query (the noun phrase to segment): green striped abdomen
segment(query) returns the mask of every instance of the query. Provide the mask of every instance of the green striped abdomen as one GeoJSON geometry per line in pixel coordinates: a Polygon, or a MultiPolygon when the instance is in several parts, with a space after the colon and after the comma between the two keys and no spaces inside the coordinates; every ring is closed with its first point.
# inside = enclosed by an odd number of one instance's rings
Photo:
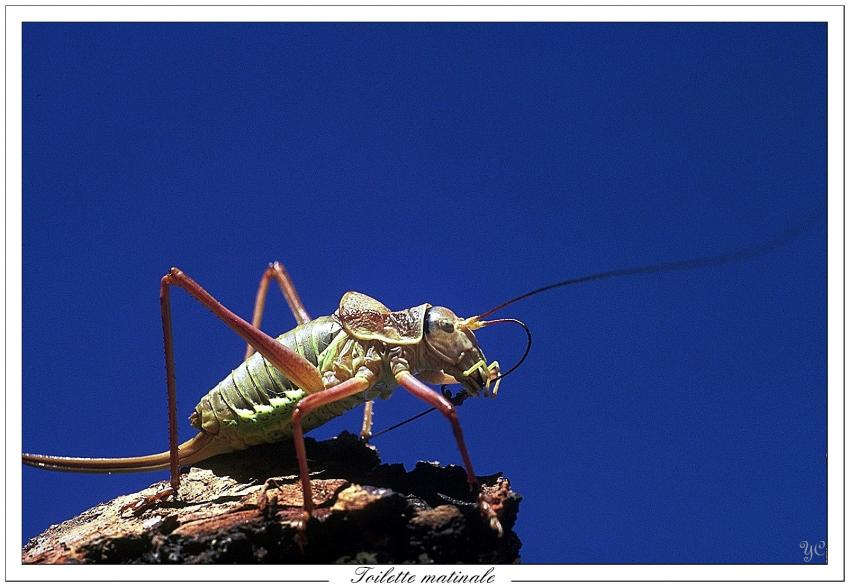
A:
{"type": "MultiPolygon", "coordinates": [[[[258,353],[254,353],[250,358],[235,369],[200,400],[190,420],[191,425],[218,436],[217,440],[237,451],[253,445],[275,442],[292,436],[291,423],[292,413],[299,400],[307,395],[258,353]]],[[[335,358],[336,350],[346,336],[338,321],[332,317],[321,317],[281,335],[276,339],[322,370],[320,362],[326,365],[335,358]]],[[[364,393],[320,407],[307,414],[301,422],[306,432],[366,401],[364,393]]]]}

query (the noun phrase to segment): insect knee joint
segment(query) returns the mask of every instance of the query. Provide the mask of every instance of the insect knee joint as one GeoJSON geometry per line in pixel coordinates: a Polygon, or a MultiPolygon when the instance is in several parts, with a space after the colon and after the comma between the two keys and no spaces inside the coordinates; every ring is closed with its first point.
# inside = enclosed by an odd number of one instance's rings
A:
{"type": "Polygon", "coordinates": [[[305,415],[309,410],[307,405],[302,405],[304,400],[300,400],[293,411],[291,418],[294,423],[300,424],[303,415],[305,415]]]}
{"type": "Polygon", "coordinates": [[[161,285],[171,285],[177,279],[184,275],[183,271],[176,267],[172,267],[161,279],[161,285]]]}

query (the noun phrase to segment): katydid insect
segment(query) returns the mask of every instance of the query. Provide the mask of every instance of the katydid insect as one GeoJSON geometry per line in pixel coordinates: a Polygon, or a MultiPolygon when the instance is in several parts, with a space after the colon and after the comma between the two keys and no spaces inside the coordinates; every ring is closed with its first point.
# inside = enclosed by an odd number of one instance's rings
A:
{"type": "MultiPolygon", "coordinates": [[[[519,319],[507,318],[487,320],[491,315],[516,302],[552,289],[608,278],[702,268],[730,263],[765,253],[789,241],[822,218],[817,215],[759,245],[719,255],[601,272],[557,282],[521,294],[480,314],[463,319],[448,308],[426,304],[394,312],[376,300],[354,291],[344,294],[335,313],[311,320],[282,263],[272,263],[261,277],[251,324],[233,313],[179,269],[173,268],[161,278],[160,296],[166,363],[170,447],[167,452],[133,458],[81,458],[23,454],[23,464],[52,470],[86,472],[128,472],[170,468],[170,487],[154,496],[155,501],[177,495],[180,485],[180,466],[197,463],[215,455],[290,438],[294,441],[304,499],[302,529],[314,510],[303,433],[358,405],[366,404],[362,437],[371,435],[371,401],[388,398],[398,385],[432,406],[425,413],[436,409],[450,422],[471,489],[478,487],[454,403],[425,384],[461,384],[463,397],[496,392],[501,379],[519,365],[530,350],[531,333],[519,319]],[[244,361],[199,401],[189,420],[199,434],[178,446],[176,399],[169,289],[175,285],[185,290],[244,339],[248,345],[244,361]],[[473,331],[505,321],[523,325],[529,340],[521,360],[503,375],[497,362],[488,363],[473,331]],[[276,280],[299,325],[274,339],[260,329],[270,280],[276,280]]],[[[479,491],[478,505],[495,532],[502,530],[494,511],[479,491]]]]}
{"type": "MultiPolygon", "coordinates": [[[[393,313],[378,301],[357,292],[345,293],[335,314],[311,320],[281,262],[272,263],[260,279],[252,324],[234,314],[178,268],[173,268],[161,279],[160,298],[166,360],[170,447],[168,452],[132,458],[76,458],[23,454],[23,463],[52,470],[87,472],[124,472],[154,470],[170,467],[170,488],[153,497],[163,499],[177,494],[180,484],[179,466],[197,463],[213,456],[287,438],[294,439],[304,499],[305,521],[314,510],[303,433],[360,404],[366,403],[363,437],[369,435],[372,399],[387,397],[398,384],[440,411],[451,423],[471,488],[478,485],[453,404],[415,377],[414,373],[432,384],[461,384],[467,393],[474,396],[501,378],[498,362],[487,363],[472,331],[500,320],[486,322],[474,317],[463,321],[447,308],[425,304],[393,313]],[[169,288],[181,287],[220,318],[247,342],[246,360],[200,400],[189,421],[200,432],[192,439],[177,446],[176,398],[169,288]],[[276,339],[259,330],[270,279],[278,283],[299,325],[276,339]]],[[[481,496],[478,501],[494,529],[501,532],[498,519],[481,496]]]]}

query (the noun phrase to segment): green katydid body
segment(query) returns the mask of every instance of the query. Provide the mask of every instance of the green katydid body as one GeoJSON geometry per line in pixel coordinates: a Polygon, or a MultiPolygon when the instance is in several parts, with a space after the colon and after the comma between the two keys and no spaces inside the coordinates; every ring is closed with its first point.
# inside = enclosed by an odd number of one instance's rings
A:
{"type": "MultiPolygon", "coordinates": [[[[307,361],[321,378],[325,390],[355,378],[369,383],[363,390],[309,410],[301,419],[302,430],[310,430],[367,401],[388,398],[398,384],[396,377],[401,371],[462,383],[470,394],[486,389],[490,381],[498,377],[498,364],[487,365],[470,329],[449,310],[425,304],[393,313],[373,298],[354,292],[344,294],[336,313],[304,323],[276,338],[280,343],[307,361]],[[429,332],[429,314],[434,325],[429,332]]],[[[201,432],[179,447],[179,463],[184,465],[196,463],[216,455],[244,449],[254,445],[277,442],[294,436],[293,416],[299,403],[310,394],[293,382],[260,353],[254,353],[235,369],[200,400],[190,418],[190,424],[201,432]]],[[[125,472],[162,469],[169,465],[169,452],[126,458],[84,458],[23,454],[24,464],[47,469],[83,472],[125,472]]]]}
{"type": "MultiPolygon", "coordinates": [[[[216,437],[214,444],[224,452],[243,449],[253,445],[275,442],[292,437],[292,413],[295,407],[307,394],[287,378],[259,353],[255,353],[235,369],[200,400],[189,420],[193,426],[216,437]]],[[[337,315],[319,317],[279,336],[277,340],[306,359],[320,371],[327,386],[349,378],[367,363],[365,345],[346,332],[337,315]]],[[[312,429],[367,401],[378,397],[387,398],[396,384],[390,375],[389,380],[382,378],[368,390],[321,407],[309,413],[301,422],[305,431],[312,429]]],[[[380,368],[373,359],[371,368],[380,368]]]]}

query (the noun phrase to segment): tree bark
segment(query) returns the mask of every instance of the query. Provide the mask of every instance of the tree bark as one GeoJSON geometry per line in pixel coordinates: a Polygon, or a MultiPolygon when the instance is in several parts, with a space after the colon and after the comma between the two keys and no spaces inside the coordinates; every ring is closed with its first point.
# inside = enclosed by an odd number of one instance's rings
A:
{"type": "Polygon", "coordinates": [[[262,446],[214,458],[192,467],[182,475],[179,499],[163,501],[136,512],[126,508],[165,488],[168,482],[157,483],[137,493],[118,497],[88,510],[73,519],[51,527],[27,543],[23,550],[23,563],[493,563],[519,563],[520,542],[513,530],[521,497],[511,490],[508,480],[499,474],[478,478],[503,527],[504,535],[499,537],[480,512],[461,467],[421,462],[410,472],[401,465],[381,464],[376,451],[348,432],[322,443],[306,439],[316,508],[306,530],[307,543],[301,549],[296,540],[295,523],[301,516],[302,495],[291,442],[262,446]],[[279,477],[279,487],[269,489],[267,496],[277,504],[265,514],[258,506],[265,480],[279,477]]]}

